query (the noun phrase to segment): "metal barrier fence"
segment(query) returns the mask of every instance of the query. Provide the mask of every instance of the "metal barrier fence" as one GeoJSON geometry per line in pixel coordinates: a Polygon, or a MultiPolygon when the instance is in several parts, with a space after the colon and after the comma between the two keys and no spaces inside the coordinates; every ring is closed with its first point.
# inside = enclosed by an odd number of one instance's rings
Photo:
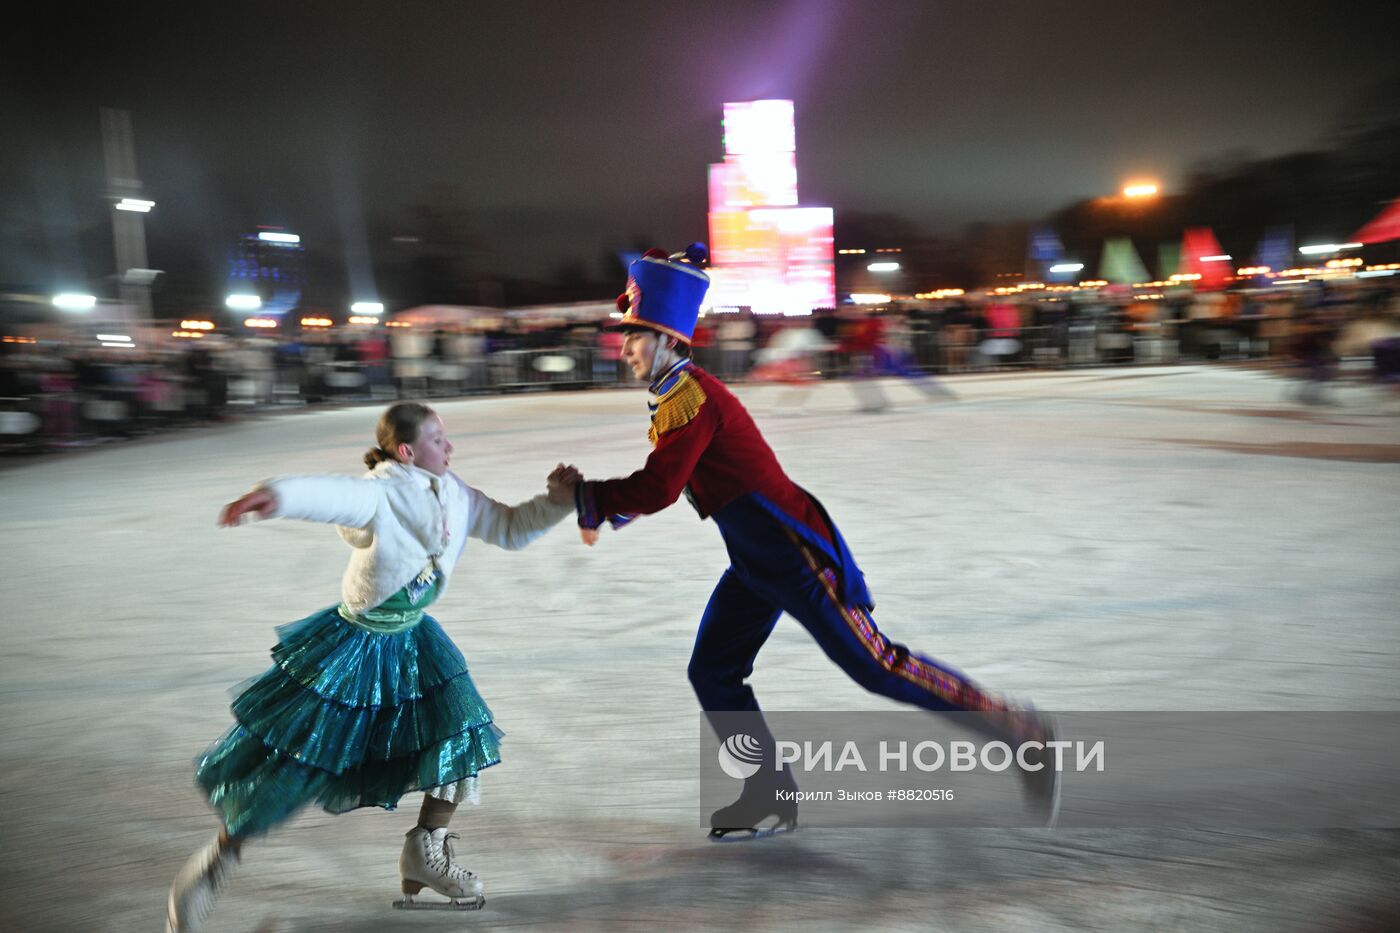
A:
{"type": "MultiPolygon", "coordinates": [[[[229,413],[317,403],[384,401],[408,397],[450,397],[476,394],[636,386],[630,372],[612,351],[587,345],[499,351],[471,359],[402,359],[369,364],[351,361],[298,362],[254,371],[212,368],[193,373],[147,366],[111,366],[99,385],[79,385],[62,373],[42,374],[23,385],[13,378],[0,405],[0,452],[78,446],[221,418],[229,413]]],[[[1281,351],[1280,339],[1254,320],[1195,320],[1148,324],[1078,321],[1009,330],[980,330],[958,325],[909,333],[884,359],[886,372],[911,369],[940,374],[1138,364],[1168,364],[1184,360],[1260,359],[1281,351]]],[[[820,379],[882,372],[869,355],[855,358],[828,349],[801,360],[796,368],[820,379]]],[[[756,356],[746,351],[697,346],[696,361],[726,380],[741,381],[750,376],[756,356]]]]}
{"type": "Polygon", "coordinates": [[[1266,358],[1280,351],[1279,340],[1262,335],[1259,321],[1222,319],[1120,324],[1107,322],[1077,321],[1008,330],[980,330],[958,326],[912,334],[909,346],[918,369],[941,374],[1029,368],[1064,368],[1127,364],[1165,365],[1186,360],[1238,360],[1266,358]]]}
{"type": "Polygon", "coordinates": [[[581,388],[590,386],[616,384],[619,376],[617,360],[605,358],[597,347],[562,347],[553,348],[500,351],[490,355],[488,361],[492,388],[508,391],[581,388]]]}

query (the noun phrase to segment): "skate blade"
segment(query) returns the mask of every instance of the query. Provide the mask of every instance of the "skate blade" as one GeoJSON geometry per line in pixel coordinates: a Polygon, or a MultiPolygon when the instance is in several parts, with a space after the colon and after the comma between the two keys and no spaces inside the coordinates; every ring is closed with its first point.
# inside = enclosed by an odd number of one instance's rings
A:
{"type": "Polygon", "coordinates": [[[1056,828],[1060,814],[1061,800],[1061,783],[1058,773],[1055,774],[1048,804],[1045,808],[1045,828],[1052,829],[1056,828]]]}
{"type": "Polygon", "coordinates": [[[794,823],[782,823],[771,827],[759,828],[731,828],[727,829],[715,828],[710,831],[708,838],[711,842],[725,843],[749,842],[797,831],[798,826],[794,823]]]}
{"type": "Polygon", "coordinates": [[[392,902],[392,908],[406,910],[441,910],[468,911],[481,909],[485,903],[484,895],[473,898],[457,898],[449,901],[433,900],[420,900],[410,897],[401,898],[392,902]]]}

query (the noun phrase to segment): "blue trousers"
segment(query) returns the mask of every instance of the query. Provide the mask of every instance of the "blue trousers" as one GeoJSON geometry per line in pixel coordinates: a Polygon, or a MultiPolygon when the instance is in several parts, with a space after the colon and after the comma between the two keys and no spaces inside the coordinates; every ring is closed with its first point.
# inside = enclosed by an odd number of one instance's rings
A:
{"type": "Polygon", "coordinates": [[[700,624],[687,674],[704,711],[759,711],[759,705],[748,682],[755,658],[784,611],[797,620],[838,667],[866,690],[933,711],[973,711],[1015,716],[1001,697],[985,691],[959,671],[890,640],[877,629],[868,606],[850,604],[842,597],[841,573],[860,573],[853,564],[844,568],[746,496],[722,509],[714,517],[725,539],[731,562],[712,594],[700,624]]]}

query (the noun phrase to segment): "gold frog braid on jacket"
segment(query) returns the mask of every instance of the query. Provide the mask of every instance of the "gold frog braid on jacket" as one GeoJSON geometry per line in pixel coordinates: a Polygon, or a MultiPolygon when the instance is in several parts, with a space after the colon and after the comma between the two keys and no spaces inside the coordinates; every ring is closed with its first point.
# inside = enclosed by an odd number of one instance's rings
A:
{"type": "Polygon", "coordinates": [[[653,415],[648,437],[653,446],[657,443],[661,435],[684,426],[694,418],[706,400],[706,395],[696,380],[687,373],[681,375],[675,386],[658,399],[657,409],[653,415]]]}

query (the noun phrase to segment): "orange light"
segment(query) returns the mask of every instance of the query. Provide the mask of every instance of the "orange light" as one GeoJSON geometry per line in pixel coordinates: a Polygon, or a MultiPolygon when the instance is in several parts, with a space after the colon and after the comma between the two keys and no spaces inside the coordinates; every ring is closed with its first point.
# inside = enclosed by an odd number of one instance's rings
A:
{"type": "Polygon", "coordinates": [[[1124,197],[1129,199],[1155,197],[1159,192],[1159,186],[1154,182],[1141,181],[1137,182],[1132,182],[1124,186],[1122,193],[1124,197]]]}

